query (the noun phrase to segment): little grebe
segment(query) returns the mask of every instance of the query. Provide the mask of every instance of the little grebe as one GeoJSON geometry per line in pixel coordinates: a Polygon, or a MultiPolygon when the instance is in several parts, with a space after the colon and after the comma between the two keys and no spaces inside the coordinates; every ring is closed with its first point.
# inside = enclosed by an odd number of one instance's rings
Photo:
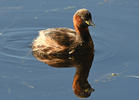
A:
{"type": "Polygon", "coordinates": [[[38,37],[33,41],[32,48],[32,52],[33,54],[38,60],[43,62],[51,66],[56,67],[72,67],[72,66],[76,67],[76,72],[74,77],[73,84],[72,86],[75,94],[80,97],[89,97],[94,89],[92,88],[91,87],[87,80],[94,56],[94,45],[89,32],[88,27],[89,25],[94,26],[96,25],[92,22],[91,13],[86,9],[80,9],[74,14],[73,19],[73,21],[75,30],[68,28],[50,28],[46,30],[41,30],[38,37]]]}

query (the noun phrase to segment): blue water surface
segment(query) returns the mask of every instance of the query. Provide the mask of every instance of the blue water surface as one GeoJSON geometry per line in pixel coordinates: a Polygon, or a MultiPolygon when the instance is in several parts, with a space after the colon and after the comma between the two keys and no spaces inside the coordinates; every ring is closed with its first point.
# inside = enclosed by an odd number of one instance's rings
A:
{"type": "Polygon", "coordinates": [[[72,17],[74,13],[77,9],[83,8],[87,8],[92,13],[93,19],[96,25],[95,30],[91,27],[89,28],[95,45],[95,58],[92,67],[90,71],[89,81],[94,89],[95,87],[95,92],[86,100],[132,100],[130,99],[138,100],[139,96],[139,71],[139,58],[139,38],[139,0],[21,0],[0,0],[0,100],[77,100],[81,99],[75,96],[72,90],[72,83],[75,70],[74,68],[61,68],[59,69],[53,68],[35,59],[32,55],[31,51],[31,47],[32,41],[38,36],[38,31],[44,29],[52,27],[66,27],[73,28],[72,17]]]}

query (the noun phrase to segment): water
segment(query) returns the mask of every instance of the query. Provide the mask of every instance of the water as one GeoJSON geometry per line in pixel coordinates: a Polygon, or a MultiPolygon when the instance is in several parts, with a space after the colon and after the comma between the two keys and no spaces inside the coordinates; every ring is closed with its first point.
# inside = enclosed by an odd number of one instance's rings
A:
{"type": "Polygon", "coordinates": [[[96,91],[87,99],[90,100],[94,99],[97,100],[103,99],[106,100],[115,100],[119,99],[130,100],[134,98],[135,100],[139,98],[138,94],[139,92],[139,78],[138,67],[139,47],[138,43],[139,31],[138,27],[139,25],[139,1],[135,0],[84,0],[82,1],[78,0],[76,1],[72,0],[68,1],[60,0],[59,1],[53,0],[48,0],[46,1],[42,0],[30,1],[26,0],[22,1],[16,0],[0,0],[0,63],[0,99],[3,100],[42,100],[46,99],[51,100],[57,99],[66,100],[76,100],[80,99],[73,94],[72,87],[72,82],[75,71],[75,68],[63,69],[58,69],[50,67],[38,61],[32,56],[31,51],[31,45],[32,41],[38,34],[39,30],[51,27],[68,27],[73,28],[72,21],[72,17],[75,11],[80,8],[85,8],[89,9],[92,13],[94,21],[96,25],[95,29],[90,28],[90,33],[92,33],[92,37],[95,44],[95,57],[94,62],[90,71],[89,80],[91,84],[96,91]]]}

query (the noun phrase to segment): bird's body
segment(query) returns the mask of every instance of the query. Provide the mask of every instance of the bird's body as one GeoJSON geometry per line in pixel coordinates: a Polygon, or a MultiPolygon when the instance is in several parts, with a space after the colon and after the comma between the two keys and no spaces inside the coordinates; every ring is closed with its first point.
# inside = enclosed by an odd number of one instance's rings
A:
{"type": "Polygon", "coordinates": [[[84,40],[82,40],[80,36],[78,34],[77,35],[75,30],[68,28],[48,28],[50,29],[40,31],[39,37],[38,38],[34,40],[33,45],[33,53],[35,57],[39,59],[37,60],[41,60],[51,66],[56,67],[71,67],[75,65],[77,63],[79,63],[81,62],[81,59],[86,61],[87,59],[84,57],[87,56],[87,58],[92,55],[93,57],[93,50],[94,46],[90,35],[84,40]],[[79,61],[77,62],[77,58],[79,61]],[[75,59],[76,61],[74,61],[75,59]]]}
{"type": "Polygon", "coordinates": [[[76,67],[76,71],[73,82],[73,89],[75,94],[80,97],[89,97],[93,89],[91,87],[87,80],[92,63],[94,56],[94,45],[89,32],[88,27],[90,25],[94,25],[91,20],[91,16],[90,12],[86,9],[80,9],[74,14],[73,21],[75,30],[68,28],[50,28],[45,30],[41,30],[39,33],[39,36],[33,41],[32,48],[33,54],[38,60],[43,62],[51,66],[56,67],[76,67]]]}

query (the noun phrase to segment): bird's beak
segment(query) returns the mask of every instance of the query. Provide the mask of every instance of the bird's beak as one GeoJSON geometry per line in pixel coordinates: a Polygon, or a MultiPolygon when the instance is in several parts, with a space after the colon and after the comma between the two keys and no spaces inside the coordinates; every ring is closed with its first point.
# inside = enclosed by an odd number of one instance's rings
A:
{"type": "Polygon", "coordinates": [[[86,20],[85,23],[90,26],[93,26],[95,29],[95,25],[96,26],[92,20],[86,20]]]}

